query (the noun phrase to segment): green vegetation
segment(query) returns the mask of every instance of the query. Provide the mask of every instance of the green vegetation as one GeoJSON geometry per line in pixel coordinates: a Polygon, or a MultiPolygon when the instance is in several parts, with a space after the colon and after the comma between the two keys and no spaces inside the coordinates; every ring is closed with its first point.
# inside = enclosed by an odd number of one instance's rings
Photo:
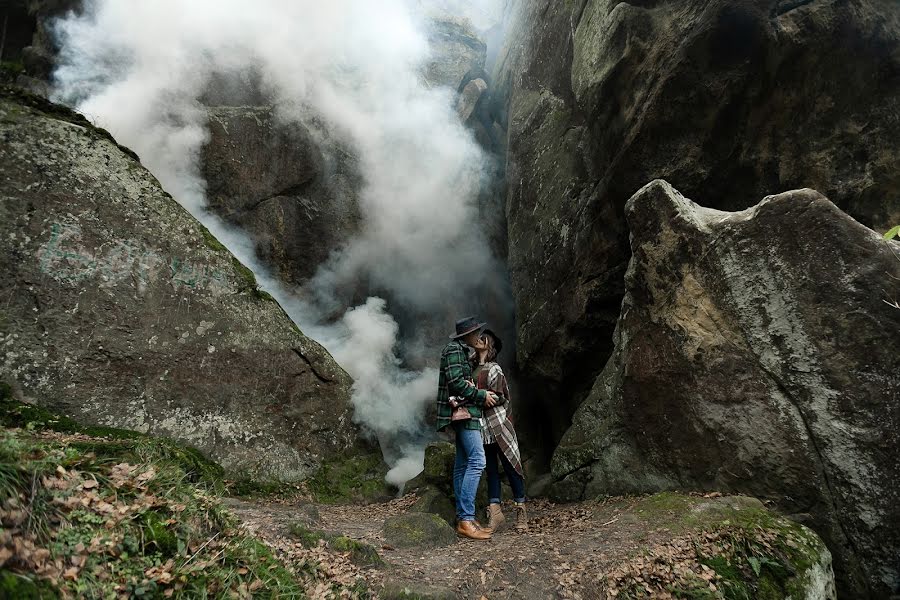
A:
{"type": "Polygon", "coordinates": [[[226,247],[203,225],[198,222],[197,225],[200,230],[201,235],[202,235],[207,246],[211,249],[217,252],[227,252],[226,247]]]}
{"type": "Polygon", "coordinates": [[[886,240],[892,240],[900,234],[900,225],[899,225],[892,228],[884,234],[883,239],[886,240]]]}
{"type": "MultiPolygon", "coordinates": [[[[190,598],[217,597],[306,598],[307,591],[325,579],[316,562],[294,562],[289,565],[277,560],[269,548],[241,529],[219,500],[223,487],[221,467],[204,458],[196,450],[136,433],[113,429],[81,428],[70,419],[12,400],[9,388],[0,385],[0,418],[7,429],[0,430],[0,551],[5,563],[0,572],[0,597],[31,598],[77,597],[98,598],[190,598]]],[[[358,585],[352,589],[328,583],[336,595],[364,596],[368,592],[358,585]]],[[[335,552],[363,552],[343,541],[335,540],[335,552]]]]}
{"type": "Polygon", "coordinates": [[[329,503],[370,502],[386,498],[388,495],[384,479],[386,467],[379,453],[369,451],[356,454],[347,454],[342,457],[337,457],[322,466],[320,470],[306,482],[308,488],[318,502],[329,503]]]}
{"type": "Polygon", "coordinates": [[[348,554],[351,562],[360,567],[379,567],[385,565],[384,561],[373,546],[344,536],[338,536],[310,529],[303,523],[292,523],[289,528],[291,535],[298,539],[303,546],[309,548],[317,547],[321,543],[333,551],[348,554]]]}
{"type": "Polygon", "coordinates": [[[267,292],[259,288],[258,283],[253,272],[239,261],[236,257],[232,257],[232,264],[240,282],[239,287],[242,291],[249,292],[259,299],[267,301],[275,302],[275,299],[267,292]]]}
{"type": "Polygon", "coordinates": [[[732,498],[710,500],[665,492],[643,499],[635,505],[635,513],[653,522],[663,523],[674,532],[687,532],[655,545],[644,555],[610,573],[606,581],[619,598],[647,598],[655,594],[674,598],[744,600],[772,600],[790,597],[803,597],[802,593],[812,569],[819,564],[826,547],[812,531],[769,511],[752,499],[732,498]]]}
{"type": "Polygon", "coordinates": [[[11,83],[15,82],[19,75],[24,72],[24,64],[20,61],[0,61],[0,82],[7,82],[11,83]]]}

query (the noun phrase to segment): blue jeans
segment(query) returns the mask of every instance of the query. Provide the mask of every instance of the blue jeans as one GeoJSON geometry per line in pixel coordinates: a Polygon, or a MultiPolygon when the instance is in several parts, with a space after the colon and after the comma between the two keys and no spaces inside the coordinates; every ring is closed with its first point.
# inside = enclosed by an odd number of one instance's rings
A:
{"type": "Polygon", "coordinates": [[[459,521],[475,521],[475,500],[479,483],[486,463],[483,443],[480,430],[465,429],[466,422],[457,422],[452,425],[456,433],[456,451],[453,478],[453,482],[456,505],[457,517],[459,521]]]}
{"type": "Polygon", "coordinates": [[[525,484],[523,476],[518,473],[497,444],[493,443],[484,446],[486,458],[487,479],[489,502],[499,504],[501,499],[501,481],[497,462],[499,457],[511,486],[515,502],[525,502],[525,484]]]}

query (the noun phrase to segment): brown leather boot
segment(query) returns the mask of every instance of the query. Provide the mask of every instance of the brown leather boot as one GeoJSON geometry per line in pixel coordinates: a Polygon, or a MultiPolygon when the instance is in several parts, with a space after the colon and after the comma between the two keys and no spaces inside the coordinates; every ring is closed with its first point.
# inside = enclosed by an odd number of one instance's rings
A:
{"type": "Polygon", "coordinates": [[[457,525],[456,531],[458,535],[466,537],[475,540],[487,540],[491,538],[491,533],[477,527],[474,521],[460,521],[457,525]]]}
{"type": "Polygon", "coordinates": [[[516,519],[515,530],[520,533],[524,533],[528,532],[527,513],[525,503],[514,503],[514,508],[516,512],[516,519]]]}
{"type": "Polygon", "coordinates": [[[496,533],[505,521],[505,517],[499,504],[491,503],[487,509],[488,519],[487,527],[491,530],[492,533],[496,533]]]}
{"type": "Polygon", "coordinates": [[[493,529],[489,526],[482,525],[478,520],[475,520],[474,523],[477,528],[487,533],[494,533],[493,529]]]}

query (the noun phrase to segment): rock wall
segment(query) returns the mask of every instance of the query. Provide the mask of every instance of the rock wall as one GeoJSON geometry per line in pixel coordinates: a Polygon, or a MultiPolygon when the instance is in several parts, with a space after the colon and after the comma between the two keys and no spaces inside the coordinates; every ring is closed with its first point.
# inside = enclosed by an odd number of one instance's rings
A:
{"type": "Polygon", "coordinates": [[[190,443],[221,463],[233,475],[299,481],[318,469],[323,461],[352,447],[356,440],[349,400],[351,380],[324,349],[297,330],[276,302],[257,290],[253,276],[159,186],[131,152],[117,146],[108,135],[65,109],[4,88],[0,101],[0,264],[0,374],[22,399],[56,409],[85,422],[133,429],[190,443]]]}
{"type": "Polygon", "coordinates": [[[806,189],[769,197],[753,208],[731,214],[698,206],[658,180],[639,191],[626,205],[633,254],[625,281],[627,288],[615,337],[615,351],[553,456],[554,492],[561,499],[679,489],[730,491],[774,501],[780,508],[814,525],[836,557],[836,572],[847,597],[885,597],[900,588],[900,462],[900,361],[895,338],[900,329],[900,309],[887,303],[900,297],[900,243],[889,242],[843,213],[819,193],[806,189]]]}
{"type": "Polygon", "coordinates": [[[879,230],[900,222],[900,174],[896,159],[900,146],[900,4],[886,0],[829,1],[728,0],[698,1],[524,0],[513,7],[507,18],[507,43],[498,56],[493,79],[493,115],[508,130],[507,203],[510,267],[517,311],[519,365],[542,381],[549,426],[557,438],[608,357],[629,253],[623,210],[626,199],[650,180],[663,177],[690,196],[702,197],[723,210],[743,209],[767,194],[802,187],[818,188],[855,219],[879,230]]]}
{"type": "Polygon", "coordinates": [[[201,159],[203,175],[207,183],[207,199],[211,210],[249,233],[255,241],[258,256],[275,270],[282,281],[297,284],[310,278],[331,253],[358,231],[359,222],[357,196],[361,183],[353,154],[338,141],[330,138],[320,129],[311,129],[300,122],[282,122],[271,105],[255,106],[231,106],[220,105],[208,109],[209,142],[204,148],[201,159]]]}

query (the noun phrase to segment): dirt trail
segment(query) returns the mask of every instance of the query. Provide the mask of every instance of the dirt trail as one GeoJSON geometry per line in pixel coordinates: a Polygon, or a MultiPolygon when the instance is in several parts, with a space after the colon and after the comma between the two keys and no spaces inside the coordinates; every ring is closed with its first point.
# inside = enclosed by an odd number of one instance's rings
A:
{"type": "MultiPolygon", "coordinates": [[[[665,530],[656,530],[630,512],[637,500],[621,499],[557,506],[545,500],[529,503],[530,531],[521,535],[508,526],[486,542],[462,540],[448,547],[435,549],[395,549],[386,545],[381,531],[386,518],[407,511],[417,498],[412,495],[385,504],[336,506],[315,504],[321,519],[312,528],[366,542],[375,547],[388,566],[380,568],[355,569],[345,561],[335,567],[336,576],[361,575],[373,590],[380,590],[385,583],[415,588],[430,586],[445,593],[434,597],[482,598],[493,599],[601,598],[598,580],[611,566],[627,558],[665,530]]],[[[247,527],[285,555],[303,552],[288,530],[289,524],[302,520],[310,511],[307,504],[266,503],[229,500],[229,508],[247,527]]],[[[510,505],[505,511],[510,524],[514,513],[510,505]]]]}

